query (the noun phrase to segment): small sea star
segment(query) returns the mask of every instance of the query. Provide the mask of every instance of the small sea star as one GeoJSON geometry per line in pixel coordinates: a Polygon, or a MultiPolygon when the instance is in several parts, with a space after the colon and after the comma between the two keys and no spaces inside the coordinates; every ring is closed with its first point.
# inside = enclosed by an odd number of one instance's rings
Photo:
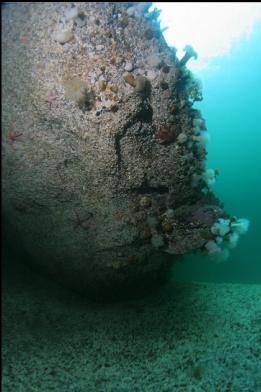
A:
{"type": "Polygon", "coordinates": [[[7,135],[7,141],[11,144],[13,144],[17,139],[19,137],[23,135],[22,133],[18,133],[13,131],[9,131],[7,135]]]}
{"type": "Polygon", "coordinates": [[[81,218],[79,215],[77,211],[74,211],[75,216],[74,223],[74,228],[81,227],[84,229],[87,229],[88,227],[88,222],[92,215],[93,214],[88,214],[90,215],[86,218],[81,218]],[[87,227],[86,225],[87,222],[87,227]]]}
{"type": "Polygon", "coordinates": [[[56,100],[57,98],[58,100],[58,95],[56,95],[54,91],[49,91],[48,94],[46,101],[47,102],[49,103],[49,106],[50,110],[53,104],[56,100]]]}

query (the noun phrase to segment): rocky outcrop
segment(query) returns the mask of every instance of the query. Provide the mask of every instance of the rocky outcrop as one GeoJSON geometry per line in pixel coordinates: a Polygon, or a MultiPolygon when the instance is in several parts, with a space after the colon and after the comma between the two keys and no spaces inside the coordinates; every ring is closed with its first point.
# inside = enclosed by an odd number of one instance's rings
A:
{"type": "Polygon", "coordinates": [[[34,264],[61,282],[99,296],[111,294],[120,299],[125,288],[129,294],[139,293],[163,279],[172,262],[185,252],[203,249],[211,234],[210,227],[216,219],[226,216],[218,200],[212,195],[204,178],[205,145],[207,130],[200,112],[192,107],[194,100],[202,98],[199,84],[187,69],[176,57],[174,49],[168,47],[161,33],[156,12],[148,13],[149,3],[41,3],[8,4],[3,10],[3,211],[6,218],[15,228],[28,252],[33,256],[34,264]],[[199,212],[205,209],[209,212],[207,219],[197,219],[199,212]]]}

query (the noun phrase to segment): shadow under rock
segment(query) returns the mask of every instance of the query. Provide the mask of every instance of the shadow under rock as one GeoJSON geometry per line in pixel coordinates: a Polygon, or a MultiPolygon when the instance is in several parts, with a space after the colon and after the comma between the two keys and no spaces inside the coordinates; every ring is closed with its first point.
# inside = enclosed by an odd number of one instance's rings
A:
{"type": "MultiPolygon", "coordinates": [[[[106,333],[108,338],[119,342],[123,340],[147,340],[158,341],[169,334],[174,335],[176,339],[180,339],[187,331],[188,326],[194,323],[199,309],[195,308],[194,303],[198,302],[197,297],[198,288],[203,285],[169,282],[155,292],[141,299],[104,304],[92,302],[79,294],[66,289],[38,274],[23,262],[29,256],[21,248],[17,254],[5,248],[3,252],[3,327],[7,335],[12,331],[17,334],[41,336],[46,336],[47,341],[53,338],[56,340],[56,344],[65,340],[71,336],[86,337],[88,333],[97,335],[106,333]]],[[[207,312],[207,302],[203,303],[200,311],[207,312]]]]}

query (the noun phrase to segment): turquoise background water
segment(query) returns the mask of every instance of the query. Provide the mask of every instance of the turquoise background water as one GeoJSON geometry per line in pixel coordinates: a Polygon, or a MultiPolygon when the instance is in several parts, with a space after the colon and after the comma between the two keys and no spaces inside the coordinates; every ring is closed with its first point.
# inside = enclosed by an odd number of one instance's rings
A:
{"type": "Polygon", "coordinates": [[[239,217],[244,217],[250,219],[250,228],[247,234],[241,236],[237,248],[232,250],[229,259],[223,264],[213,264],[210,260],[199,255],[187,256],[181,263],[177,263],[174,269],[174,273],[177,279],[196,279],[208,281],[239,282],[250,282],[261,283],[261,207],[261,83],[261,23],[257,23],[253,33],[249,38],[237,43],[227,56],[217,59],[212,66],[197,73],[203,84],[203,101],[194,105],[201,110],[211,136],[211,140],[207,147],[208,153],[207,167],[220,169],[220,175],[212,188],[216,195],[224,202],[225,208],[228,212],[239,217]]]}

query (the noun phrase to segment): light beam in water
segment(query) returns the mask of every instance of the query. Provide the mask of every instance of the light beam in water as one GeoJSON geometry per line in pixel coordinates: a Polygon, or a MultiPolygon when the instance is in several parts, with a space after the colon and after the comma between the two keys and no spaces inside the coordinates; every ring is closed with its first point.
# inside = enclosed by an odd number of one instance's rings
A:
{"type": "Polygon", "coordinates": [[[192,45],[199,54],[198,60],[190,60],[189,67],[192,71],[197,71],[210,65],[213,58],[229,54],[230,50],[238,40],[250,37],[256,22],[261,21],[261,2],[254,3],[238,2],[234,3],[226,2],[205,3],[201,2],[172,2],[174,3],[155,2],[152,6],[162,11],[159,18],[162,28],[168,26],[168,29],[163,33],[168,44],[177,48],[177,55],[180,59],[184,53],[183,50],[184,46],[188,44],[192,45]]]}

